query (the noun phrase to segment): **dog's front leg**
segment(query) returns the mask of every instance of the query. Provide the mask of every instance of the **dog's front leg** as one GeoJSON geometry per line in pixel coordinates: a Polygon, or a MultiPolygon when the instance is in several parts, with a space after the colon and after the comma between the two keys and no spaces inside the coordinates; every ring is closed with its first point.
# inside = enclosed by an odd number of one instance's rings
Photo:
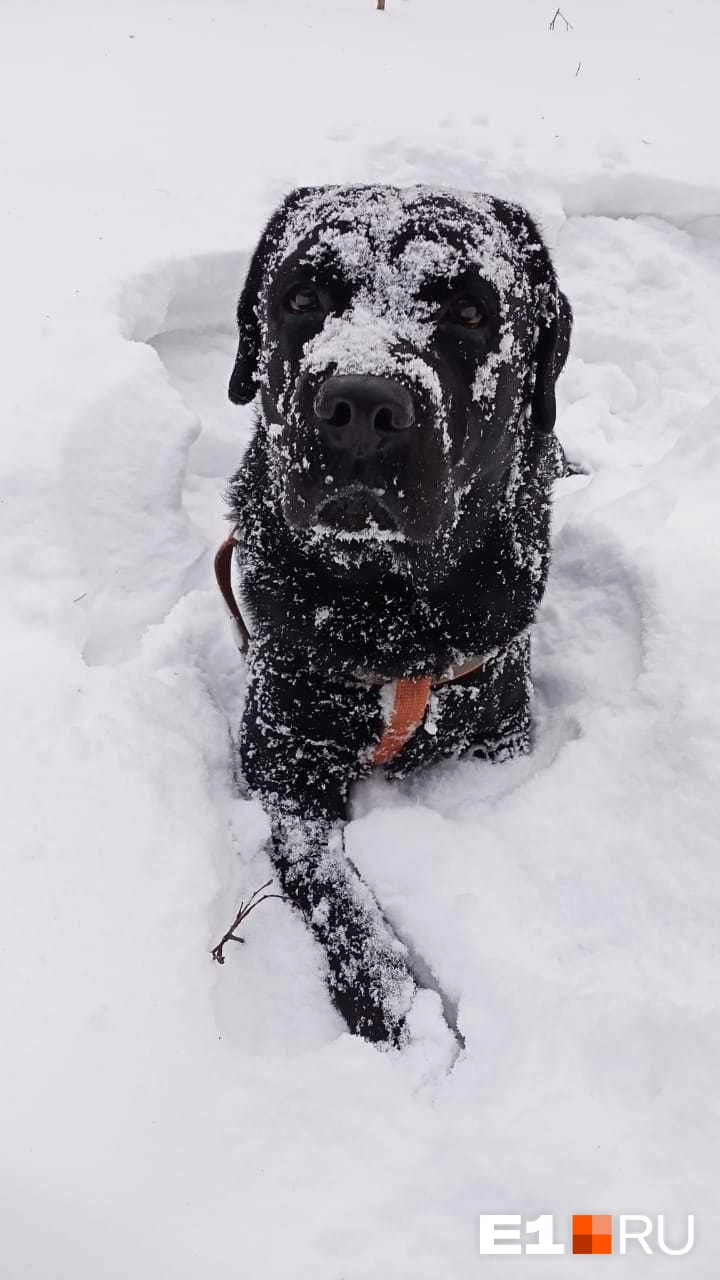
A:
{"type": "Polygon", "coordinates": [[[284,892],[302,914],[325,951],[328,966],[327,983],[333,1002],[353,1032],[374,1041],[401,1044],[405,1037],[405,1018],[413,999],[415,984],[408,968],[406,948],[395,938],[373,897],[344,853],[343,822],[320,818],[307,820],[288,813],[272,813],[272,856],[284,892]]]}
{"type": "Polygon", "coordinates": [[[371,745],[379,713],[376,694],[329,678],[308,660],[279,647],[274,639],[255,638],[250,654],[248,691],[240,737],[240,755],[243,774],[251,789],[259,795],[272,823],[271,853],[285,895],[301,913],[326,953],[328,967],[327,982],[332,999],[352,1031],[374,1041],[403,1042],[405,1021],[415,990],[405,946],[396,939],[371,893],[344,854],[343,831],[349,786],[361,771],[362,752],[371,745]]]}

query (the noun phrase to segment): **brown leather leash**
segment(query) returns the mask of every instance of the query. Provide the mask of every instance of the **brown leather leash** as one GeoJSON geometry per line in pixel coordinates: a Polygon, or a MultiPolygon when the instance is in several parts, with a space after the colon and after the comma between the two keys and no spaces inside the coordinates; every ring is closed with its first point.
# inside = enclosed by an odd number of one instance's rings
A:
{"type": "MultiPolygon", "coordinates": [[[[391,708],[383,735],[372,751],[369,761],[374,765],[386,764],[399,753],[423,722],[428,706],[431,692],[434,687],[449,683],[473,672],[502,651],[498,647],[481,656],[475,655],[450,669],[440,677],[427,676],[390,680],[380,675],[357,673],[358,682],[372,686],[394,686],[391,708]]],[[[214,559],[216,581],[237,631],[237,643],[241,652],[246,654],[250,641],[250,634],[241,614],[233,589],[231,576],[233,553],[239,543],[234,530],[220,545],[214,559]]]]}
{"type": "Polygon", "coordinates": [[[233,531],[221,544],[216,553],[214,560],[214,568],[216,581],[236,628],[238,646],[242,654],[247,652],[249,646],[250,634],[243,619],[233,591],[231,574],[233,554],[239,543],[233,531]]]}

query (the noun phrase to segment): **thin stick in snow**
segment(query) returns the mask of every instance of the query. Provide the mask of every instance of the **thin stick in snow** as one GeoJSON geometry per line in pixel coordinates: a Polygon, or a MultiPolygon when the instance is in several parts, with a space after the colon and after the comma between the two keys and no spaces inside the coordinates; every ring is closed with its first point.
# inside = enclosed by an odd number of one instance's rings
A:
{"type": "Polygon", "coordinates": [[[548,30],[555,31],[557,20],[560,19],[565,25],[565,30],[572,30],[572,25],[563,13],[561,9],[558,6],[549,24],[548,30]]]}
{"type": "Polygon", "coordinates": [[[224,946],[231,940],[236,942],[243,943],[244,939],[236,935],[235,931],[255,907],[265,900],[272,898],[283,898],[282,894],[264,892],[273,881],[269,880],[252,893],[247,903],[241,902],[238,912],[229,929],[223,936],[220,941],[212,950],[212,958],[220,964],[224,964],[225,960],[223,952],[224,946]]]}

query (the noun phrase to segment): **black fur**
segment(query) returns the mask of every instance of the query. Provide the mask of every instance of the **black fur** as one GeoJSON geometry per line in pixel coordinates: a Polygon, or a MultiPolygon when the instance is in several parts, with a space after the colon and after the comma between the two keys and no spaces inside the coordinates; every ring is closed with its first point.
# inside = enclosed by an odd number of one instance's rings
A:
{"type": "Polygon", "coordinates": [[[479,671],[435,690],[425,722],[385,770],[391,776],[470,750],[490,760],[529,749],[529,630],[545,587],[548,567],[551,483],[556,472],[555,383],[568,353],[572,317],[537,229],[523,209],[505,202],[426,189],[342,187],[298,190],[273,215],[254,254],[238,308],[239,346],[229,394],[239,404],[259,396],[256,433],[230,489],[231,510],[239,526],[243,597],[252,627],[249,689],[240,735],[241,768],[249,785],[263,800],[273,823],[273,855],[284,890],[301,911],[326,951],[330,992],[351,1029],[376,1040],[401,1041],[414,986],[406,953],[343,852],[341,834],[351,784],[370,770],[369,756],[384,728],[380,688],[363,677],[439,676],[470,655],[489,655],[479,671]],[[407,432],[387,432],[362,451],[340,432],[328,440],[318,416],[318,392],[335,375],[384,377],[411,395],[415,420],[407,432]],[[293,310],[300,289],[300,303],[319,303],[299,315],[293,310]]]}

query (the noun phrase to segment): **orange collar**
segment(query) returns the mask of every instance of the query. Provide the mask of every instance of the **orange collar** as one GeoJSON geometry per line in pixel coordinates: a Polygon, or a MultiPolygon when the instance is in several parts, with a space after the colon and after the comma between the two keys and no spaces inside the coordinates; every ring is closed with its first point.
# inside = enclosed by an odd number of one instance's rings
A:
{"type": "Polygon", "coordinates": [[[398,754],[421,725],[425,717],[432,689],[437,686],[449,683],[477,670],[498,653],[499,649],[480,656],[474,656],[457,665],[452,666],[440,677],[423,676],[414,678],[403,677],[390,681],[382,677],[366,676],[359,678],[365,683],[394,687],[391,707],[382,737],[371,752],[370,761],[373,765],[386,764],[398,754]]]}

